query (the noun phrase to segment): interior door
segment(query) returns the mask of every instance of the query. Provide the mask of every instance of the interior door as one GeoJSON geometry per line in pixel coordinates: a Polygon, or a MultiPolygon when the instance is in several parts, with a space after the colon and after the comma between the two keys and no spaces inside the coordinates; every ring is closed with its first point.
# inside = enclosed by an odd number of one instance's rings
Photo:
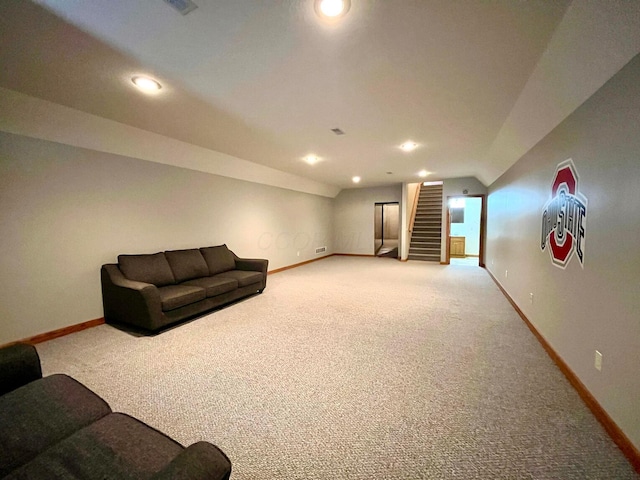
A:
{"type": "Polygon", "coordinates": [[[378,256],[392,257],[397,258],[398,254],[400,222],[400,211],[398,202],[375,203],[374,218],[374,254],[378,256]]]}
{"type": "Polygon", "coordinates": [[[484,245],[485,195],[463,195],[465,196],[448,197],[447,202],[447,227],[446,231],[447,263],[484,266],[483,257],[484,245]]]}

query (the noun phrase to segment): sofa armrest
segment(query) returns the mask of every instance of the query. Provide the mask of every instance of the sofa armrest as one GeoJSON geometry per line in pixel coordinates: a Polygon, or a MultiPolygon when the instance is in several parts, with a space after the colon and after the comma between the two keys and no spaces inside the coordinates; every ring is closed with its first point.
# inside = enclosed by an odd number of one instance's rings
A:
{"type": "Polygon", "coordinates": [[[0,395],[7,393],[42,377],[42,373],[40,361],[37,351],[33,345],[20,343],[5,347],[0,349],[0,395]]]}
{"type": "Polygon", "coordinates": [[[155,330],[164,325],[159,292],[156,285],[127,279],[122,273],[116,264],[108,264],[101,267],[101,276],[103,299],[104,315],[107,322],[123,323],[138,326],[150,330],[155,330]]]}
{"type": "Polygon", "coordinates": [[[259,291],[262,292],[266,286],[267,277],[268,261],[267,259],[255,259],[239,258],[234,253],[234,257],[237,270],[252,271],[262,272],[262,281],[260,286],[259,291]]]}
{"type": "Polygon", "coordinates": [[[235,261],[236,263],[236,267],[238,270],[253,271],[257,271],[261,272],[265,275],[267,274],[268,260],[264,259],[248,259],[240,258],[236,257],[235,261]]]}
{"type": "Polygon", "coordinates": [[[227,457],[222,451],[212,444],[207,442],[198,442],[185,449],[176,457],[162,470],[152,477],[153,480],[228,480],[231,473],[231,463],[227,457]]]}

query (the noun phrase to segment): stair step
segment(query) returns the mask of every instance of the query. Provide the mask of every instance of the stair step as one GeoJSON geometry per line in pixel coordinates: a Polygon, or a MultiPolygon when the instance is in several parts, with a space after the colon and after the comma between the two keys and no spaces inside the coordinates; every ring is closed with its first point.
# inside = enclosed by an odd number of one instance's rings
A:
{"type": "Polygon", "coordinates": [[[408,255],[408,260],[415,260],[431,262],[437,262],[441,261],[439,256],[415,255],[410,255],[412,254],[408,255]]]}
{"type": "Polygon", "coordinates": [[[441,250],[440,248],[410,248],[409,252],[410,254],[414,253],[423,254],[440,254],[441,250]]]}
{"type": "Polygon", "coordinates": [[[442,213],[443,189],[441,185],[427,187],[422,186],[420,192],[416,209],[410,244],[408,259],[435,262],[439,262],[441,253],[442,213]]]}

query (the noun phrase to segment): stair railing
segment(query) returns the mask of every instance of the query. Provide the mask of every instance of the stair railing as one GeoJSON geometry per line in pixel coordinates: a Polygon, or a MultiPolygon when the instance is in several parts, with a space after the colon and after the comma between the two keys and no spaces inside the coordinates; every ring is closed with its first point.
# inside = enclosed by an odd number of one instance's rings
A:
{"type": "Polygon", "coordinates": [[[412,233],[414,227],[415,219],[417,212],[417,207],[420,195],[420,192],[422,187],[422,183],[419,183],[415,194],[409,225],[409,232],[412,233]]]}

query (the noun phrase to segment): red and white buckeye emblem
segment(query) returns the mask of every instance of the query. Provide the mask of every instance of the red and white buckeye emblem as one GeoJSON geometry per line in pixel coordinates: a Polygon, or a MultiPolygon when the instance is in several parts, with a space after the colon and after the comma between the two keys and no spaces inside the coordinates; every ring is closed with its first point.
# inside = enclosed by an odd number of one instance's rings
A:
{"type": "Polygon", "coordinates": [[[548,249],[554,265],[564,269],[568,264],[575,254],[581,266],[584,267],[584,249],[587,212],[587,198],[578,191],[579,177],[572,159],[568,159],[557,166],[552,182],[551,197],[544,206],[542,218],[541,250],[548,249]]]}

